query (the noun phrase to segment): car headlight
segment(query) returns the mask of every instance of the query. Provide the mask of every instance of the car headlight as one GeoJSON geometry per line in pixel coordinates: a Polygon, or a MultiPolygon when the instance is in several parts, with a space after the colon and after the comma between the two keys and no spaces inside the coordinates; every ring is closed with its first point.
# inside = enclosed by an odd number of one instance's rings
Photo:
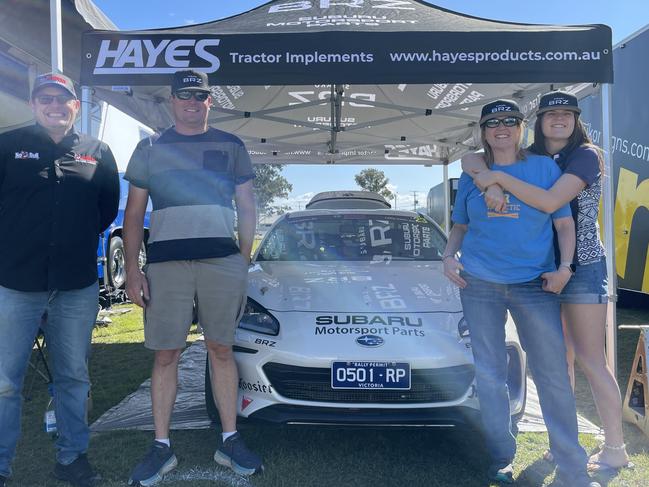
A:
{"type": "Polygon", "coordinates": [[[468,324],[464,317],[462,317],[458,323],[457,327],[458,329],[458,335],[462,338],[468,338],[470,334],[468,324]]]}
{"type": "Polygon", "coordinates": [[[239,328],[258,333],[276,336],[279,332],[279,321],[274,317],[264,308],[259,304],[250,298],[248,298],[243,315],[239,324],[239,328]]]}

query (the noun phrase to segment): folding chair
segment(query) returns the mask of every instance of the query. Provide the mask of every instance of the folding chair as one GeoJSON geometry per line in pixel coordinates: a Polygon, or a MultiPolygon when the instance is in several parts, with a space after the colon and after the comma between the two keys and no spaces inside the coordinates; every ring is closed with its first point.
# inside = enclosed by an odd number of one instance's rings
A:
{"type": "Polygon", "coordinates": [[[47,356],[45,351],[46,345],[42,328],[47,321],[47,311],[45,311],[41,317],[41,323],[37,334],[34,341],[32,355],[29,365],[34,371],[29,386],[23,390],[23,395],[26,400],[31,400],[31,396],[36,378],[40,376],[48,385],[52,383],[53,379],[48,365],[47,356]],[[40,369],[39,364],[43,364],[44,371],[40,369]]]}

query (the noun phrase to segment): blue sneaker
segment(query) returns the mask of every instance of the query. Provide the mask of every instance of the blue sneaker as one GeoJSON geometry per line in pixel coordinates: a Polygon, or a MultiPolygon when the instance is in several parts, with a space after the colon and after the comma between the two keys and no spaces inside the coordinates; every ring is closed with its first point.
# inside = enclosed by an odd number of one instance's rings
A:
{"type": "Polygon", "coordinates": [[[177,458],[169,446],[159,442],[154,441],[152,446],[144,458],[134,469],[128,481],[128,485],[147,487],[152,486],[163,480],[164,475],[174,469],[178,463],[177,458]]]}
{"type": "Polygon", "coordinates": [[[511,463],[506,465],[498,464],[493,464],[489,467],[487,475],[489,480],[502,484],[511,484],[514,482],[513,475],[513,467],[511,463]]]}
{"type": "Polygon", "coordinates": [[[88,462],[86,454],[81,454],[71,463],[66,465],[56,462],[54,469],[54,476],[58,479],[69,483],[76,487],[93,487],[101,480],[101,476],[94,471],[88,462]]]}
{"type": "Polygon", "coordinates": [[[226,439],[218,450],[214,453],[214,460],[219,464],[230,468],[239,475],[248,476],[252,475],[263,470],[262,460],[255,454],[246,447],[238,432],[226,439]]]}

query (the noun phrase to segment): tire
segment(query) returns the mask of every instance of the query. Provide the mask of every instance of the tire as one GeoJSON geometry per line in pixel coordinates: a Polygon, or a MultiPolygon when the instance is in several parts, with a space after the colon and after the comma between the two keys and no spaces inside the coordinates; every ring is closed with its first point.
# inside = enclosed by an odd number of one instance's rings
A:
{"type": "MultiPolygon", "coordinates": [[[[126,279],[125,258],[123,240],[118,236],[113,236],[110,240],[108,252],[107,265],[108,283],[114,289],[120,289],[124,288],[126,279]]],[[[143,242],[138,257],[138,266],[142,269],[146,263],[146,248],[143,242]]]]}
{"type": "Polygon", "coordinates": [[[118,290],[124,286],[126,279],[124,248],[122,239],[118,236],[114,236],[110,239],[109,246],[107,264],[107,268],[108,282],[111,287],[118,290]]]}
{"type": "Polygon", "coordinates": [[[143,270],[146,263],[147,258],[146,247],[144,242],[142,242],[138,256],[138,267],[142,270],[143,270]]]}
{"type": "Polygon", "coordinates": [[[210,377],[210,366],[209,355],[206,355],[205,368],[205,384],[204,388],[205,394],[205,403],[207,414],[213,424],[220,424],[220,420],[217,407],[214,401],[212,387],[210,377]]]}

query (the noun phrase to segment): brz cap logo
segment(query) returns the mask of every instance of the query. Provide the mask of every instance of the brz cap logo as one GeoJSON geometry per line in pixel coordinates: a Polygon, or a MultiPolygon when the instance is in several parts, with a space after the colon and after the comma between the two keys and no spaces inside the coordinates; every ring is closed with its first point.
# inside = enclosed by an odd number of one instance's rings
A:
{"type": "Polygon", "coordinates": [[[356,337],[356,342],[360,345],[364,347],[378,347],[384,344],[384,340],[382,337],[375,335],[363,335],[357,338],[356,337]]]}

